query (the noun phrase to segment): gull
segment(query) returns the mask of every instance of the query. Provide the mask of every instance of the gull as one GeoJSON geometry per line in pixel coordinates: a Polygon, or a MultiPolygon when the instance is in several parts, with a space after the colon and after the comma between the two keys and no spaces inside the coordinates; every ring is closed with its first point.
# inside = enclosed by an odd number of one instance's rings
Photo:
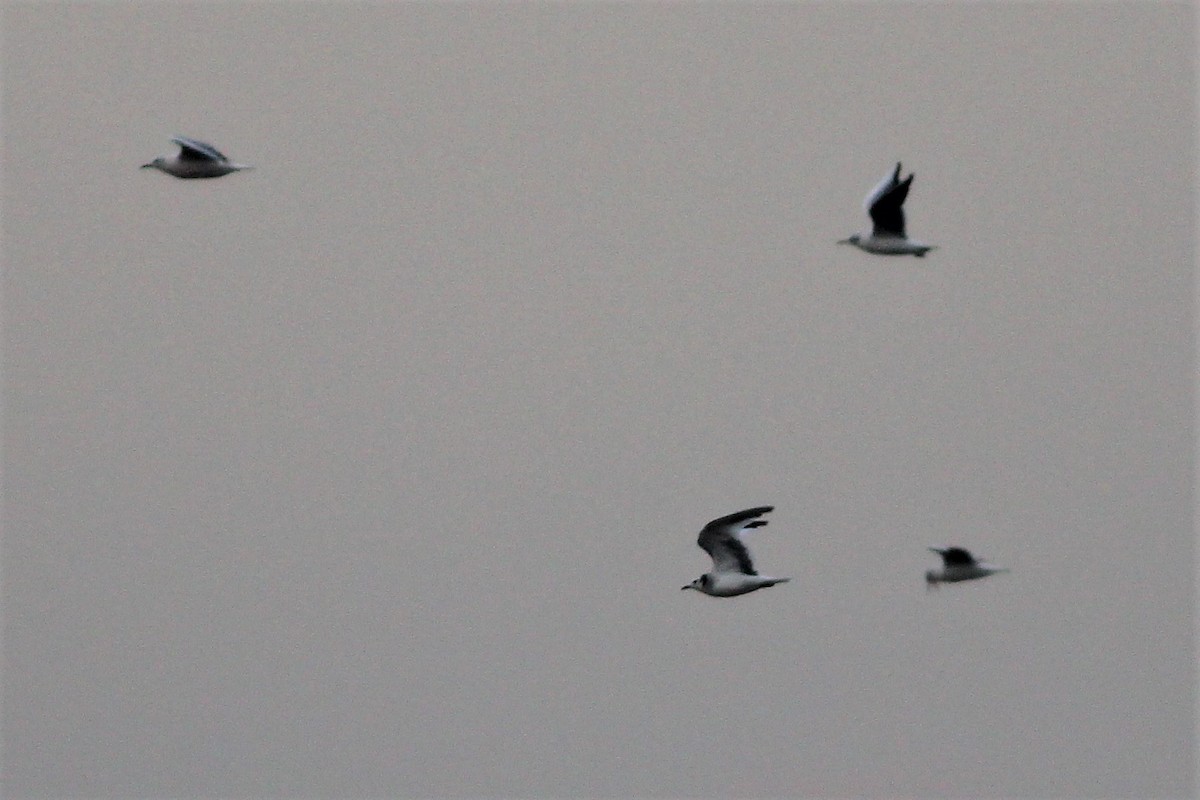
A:
{"type": "Polygon", "coordinates": [[[686,590],[690,588],[715,597],[728,597],[740,595],[780,583],[788,582],[791,578],[776,578],[759,575],[755,570],[747,548],[740,538],[742,531],[766,525],[768,521],[756,518],[773,510],[773,506],[762,506],[741,511],[713,520],[706,525],[699,534],[698,545],[712,557],[714,565],[713,571],[705,574],[681,589],[686,590]]]}
{"type": "Polygon", "coordinates": [[[175,136],[170,140],[180,146],[179,153],[169,156],[159,156],[141,168],[153,168],[182,179],[219,177],[233,172],[252,169],[253,167],[232,162],[218,150],[209,144],[183,136],[175,136]]]}
{"type": "Polygon", "coordinates": [[[932,546],[928,549],[941,555],[945,566],[939,570],[929,570],[926,574],[927,586],[932,587],[941,582],[957,582],[986,577],[993,574],[1010,571],[1008,569],[979,561],[967,550],[960,547],[940,547],[932,546]]]}
{"type": "Polygon", "coordinates": [[[864,206],[873,221],[873,229],[870,236],[855,234],[837,243],[842,244],[851,244],[869,253],[885,255],[911,255],[922,257],[935,247],[911,240],[906,237],[903,205],[915,176],[911,173],[904,181],[900,180],[901,165],[898,161],[893,173],[888,175],[865,197],[864,206]]]}

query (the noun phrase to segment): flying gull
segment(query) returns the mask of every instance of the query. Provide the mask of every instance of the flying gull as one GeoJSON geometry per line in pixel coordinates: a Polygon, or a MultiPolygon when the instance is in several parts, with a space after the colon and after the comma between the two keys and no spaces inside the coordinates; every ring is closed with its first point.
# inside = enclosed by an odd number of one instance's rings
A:
{"type": "Polygon", "coordinates": [[[773,510],[772,505],[748,509],[716,519],[708,523],[699,534],[698,545],[712,557],[714,566],[712,570],[681,589],[694,589],[714,597],[731,597],[789,581],[791,578],[776,578],[759,575],[754,568],[748,549],[739,537],[743,531],[767,525],[767,520],[757,518],[773,510]]]}
{"type": "Polygon", "coordinates": [[[978,560],[967,550],[960,547],[929,547],[930,550],[941,555],[944,563],[942,568],[927,571],[926,578],[928,586],[932,587],[941,582],[957,582],[986,577],[993,574],[1010,571],[1008,569],[989,564],[978,560]]]}
{"type": "Polygon", "coordinates": [[[180,146],[178,154],[157,157],[152,162],[142,165],[142,168],[155,168],[170,175],[183,179],[219,177],[237,171],[252,169],[253,167],[232,162],[218,150],[209,144],[183,136],[175,136],[170,140],[180,146]]]}
{"type": "Polygon", "coordinates": [[[911,255],[922,257],[935,247],[911,240],[906,237],[903,204],[908,194],[914,177],[912,173],[905,179],[900,181],[901,165],[898,161],[893,173],[888,175],[865,197],[864,206],[873,221],[873,229],[870,236],[855,234],[837,243],[842,244],[851,244],[869,253],[885,255],[911,255]]]}

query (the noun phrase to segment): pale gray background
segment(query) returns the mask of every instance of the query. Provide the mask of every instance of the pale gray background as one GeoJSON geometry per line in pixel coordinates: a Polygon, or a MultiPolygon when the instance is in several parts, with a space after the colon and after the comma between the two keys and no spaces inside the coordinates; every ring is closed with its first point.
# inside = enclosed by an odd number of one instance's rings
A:
{"type": "Polygon", "coordinates": [[[1187,797],[1194,792],[1193,288],[1195,27],[1191,4],[6,4],[3,17],[4,497],[3,789],[6,797],[1187,797]],[[793,583],[730,601],[678,591],[709,566],[693,539],[707,519],[764,502],[779,508],[752,543],[761,567],[793,583]],[[910,234],[941,247],[924,260],[876,258],[833,242],[866,225],[860,199],[899,158],[918,175],[909,202],[910,234]],[[136,167],[169,149],[173,132],[208,139],[256,172],[186,183],[136,167]],[[926,594],[922,579],[935,543],[962,544],[1013,568],[1011,574],[926,594]]]}

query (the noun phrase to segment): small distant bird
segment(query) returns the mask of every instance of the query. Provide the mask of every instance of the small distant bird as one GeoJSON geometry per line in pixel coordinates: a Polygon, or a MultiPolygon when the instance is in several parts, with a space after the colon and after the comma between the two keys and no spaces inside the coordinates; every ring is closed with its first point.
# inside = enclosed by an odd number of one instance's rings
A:
{"type": "Polygon", "coordinates": [[[893,173],[888,175],[865,197],[864,206],[873,221],[873,231],[867,238],[857,233],[837,243],[842,244],[851,244],[869,253],[887,255],[911,255],[922,257],[936,247],[910,240],[906,237],[903,207],[914,177],[912,173],[904,180],[900,180],[901,165],[898,161],[893,173]]]}
{"type": "Polygon", "coordinates": [[[250,166],[231,162],[225,155],[209,144],[183,136],[175,136],[170,140],[181,147],[176,155],[156,157],[151,163],[144,164],[141,168],[154,168],[181,179],[204,178],[214,178],[238,171],[254,169],[250,166]]]}
{"type": "Polygon", "coordinates": [[[756,518],[773,510],[772,505],[749,509],[716,519],[708,523],[699,534],[698,545],[712,557],[714,565],[713,571],[703,575],[682,589],[694,589],[711,596],[722,597],[736,596],[781,583],[788,582],[791,578],[776,578],[759,575],[755,570],[748,550],[739,535],[745,530],[767,525],[767,521],[756,518]]]}
{"type": "Polygon", "coordinates": [[[943,569],[927,570],[926,579],[928,586],[933,587],[942,582],[956,582],[986,577],[993,574],[1010,571],[1007,569],[979,561],[967,550],[960,547],[928,547],[931,551],[940,554],[944,562],[943,569]]]}

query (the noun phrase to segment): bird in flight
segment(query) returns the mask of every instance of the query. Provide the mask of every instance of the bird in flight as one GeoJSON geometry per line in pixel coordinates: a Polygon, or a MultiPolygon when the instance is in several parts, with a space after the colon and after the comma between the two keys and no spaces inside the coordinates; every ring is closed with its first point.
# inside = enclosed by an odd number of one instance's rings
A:
{"type": "Polygon", "coordinates": [[[937,553],[943,558],[943,568],[926,571],[926,579],[928,586],[932,587],[940,583],[957,582],[986,577],[993,574],[1010,571],[1008,569],[983,562],[977,559],[966,549],[959,547],[939,547],[933,546],[928,549],[937,553]]]}
{"type": "Polygon", "coordinates": [[[755,569],[748,549],[741,539],[741,535],[744,531],[767,525],[767,520],[758,518],[773,510],[773,506],[762,506],[741,511],[713,520],[705,525],[699,535],[697,544],[713,558],[713,570],[701,576],[681,589],[694,589],[708,595],[718,597],[731,597],[787,582],[791,578],[778,578],[759,575],[755,569]]]}
{"type": "Polygon", "coordinates": [[[842,244],[851,244],[869,253],[885,255],[911,255],[922,257],[936,247],[908,239],[906,235],[903,204],[908,194],[914,177],[912,173],[904,180],[900,181],[901,165],[898,161],[893,172],[888,174],[865,198],[864,205],[873,223],[872,233],[867,237],[857,233],[837,243],[842,244]]]}
{"type": "Polygon", "coordinates": [[[153,168],[178,178],[186,179],[219,177],[234,172],[253,169],[253,167],[233,162],[214,147],[206,143],[183,136],[175,136],[170,140],[180,147],[179,153],[168,156],[159,156],[149,163],[142,165],[142,169],[153,168]]]}

